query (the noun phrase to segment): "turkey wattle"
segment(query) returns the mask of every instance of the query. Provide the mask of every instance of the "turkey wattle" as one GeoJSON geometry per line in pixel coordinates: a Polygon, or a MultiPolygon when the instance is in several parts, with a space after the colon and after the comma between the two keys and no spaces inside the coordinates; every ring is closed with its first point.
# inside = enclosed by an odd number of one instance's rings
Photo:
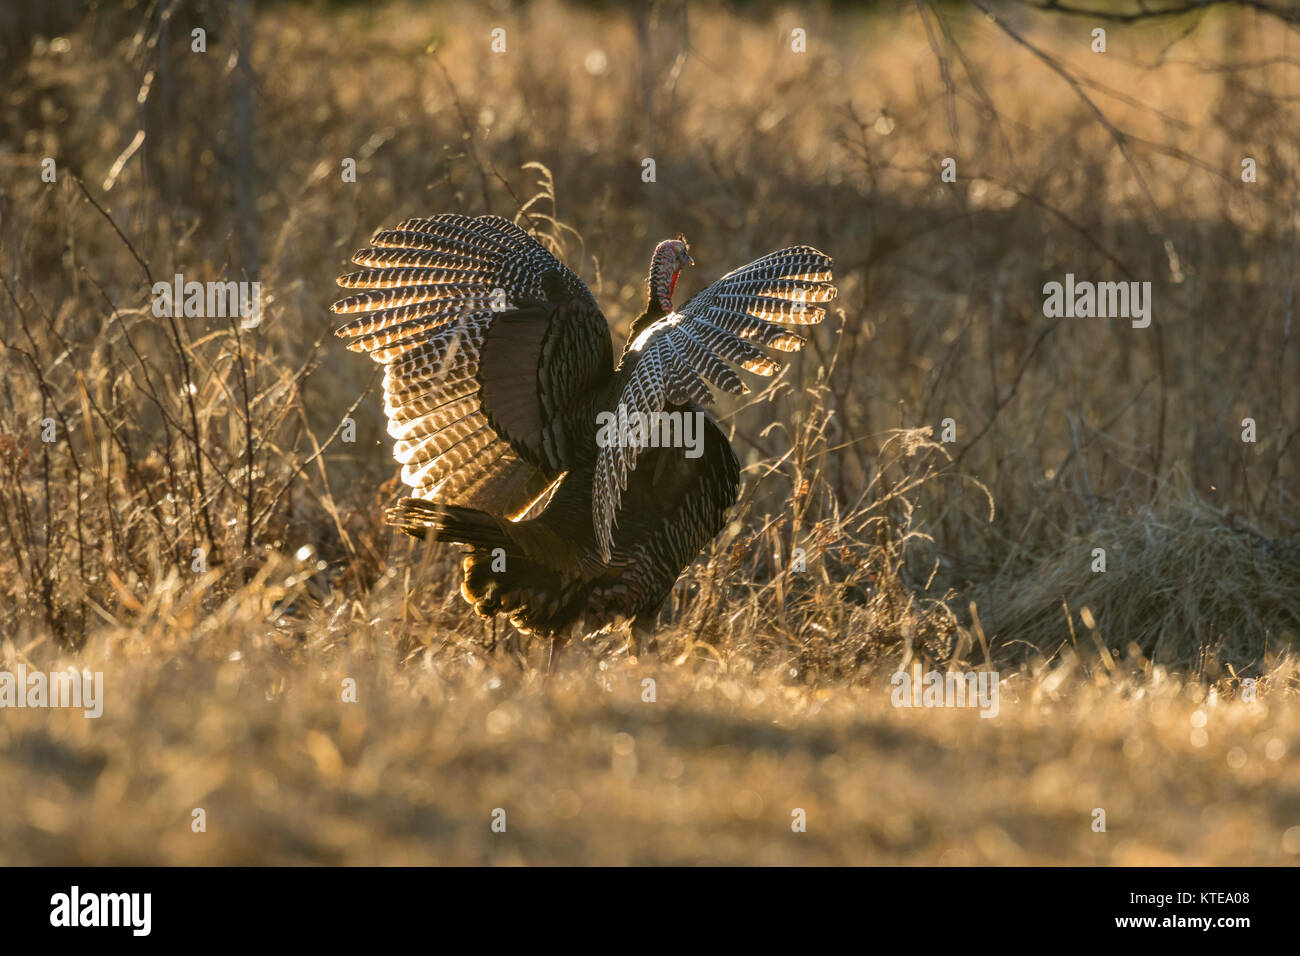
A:
{"type": "Polygon", "coordinates": [[[829,257],[806,245],[775,251],[722,277],[674,311],[672,297],[681,268],[694,264],[683,238],[660,242],[651,259],[646,310],[634,323],[616,367],[608,324],[586,285],[523,229],[500,217],[445,215],[404,221],[352,257],[364,270],[340,277],[338,285],[358,291],[333,304],[333,312],[358,315],[335,333],[385,366],[385,408],[403,480],[414,492],[386,513],[387,521],[411,535],[466,545],[462,593],[483,617],[504,613],[519,630],[556,638],[577,624],[596,630],[628,619],[638,630],[648,630],[679,574],[723,527],[738,494],[739,466],[727,438],[700,406],[712,401],[711,387],[735,393],[749,390],[731,365],[769,376],[781,367],[766,350],[797,351],[805,340],[784,326],[818,324],[835,294],[829,257]],[[676,441],[655,442],[659,428],[678,428],[676,441]]]}

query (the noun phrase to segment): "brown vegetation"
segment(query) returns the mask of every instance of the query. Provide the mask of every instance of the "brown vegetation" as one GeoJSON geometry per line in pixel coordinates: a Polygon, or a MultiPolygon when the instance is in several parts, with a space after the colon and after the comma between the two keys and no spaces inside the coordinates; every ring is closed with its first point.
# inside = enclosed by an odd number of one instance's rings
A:
{"type": "Polygon", "coordinates": [[[646,17],[545,3],[486,14],[473,5],[269,6],[240,21],[241,5],[182,2],[70,16],[8,59],[0,134],[0,666],[103,670],[107,709],[98,721],[58,711],[0,711],[0,857],[6,862],[1284,862],[1300,852],[1296,644],[1300,629],[1300,396],[1294,327],[1298,63],[1276,18],[1234,7],[1134,24],[924,3],[897,11],[736,14],[657,3],[646,17]],[[590,284],[619,336],[638,309],[645,261],[656,240],[684,231],[699,264],[679,295],[771,248],[806,241],[836,257],[837,311],[762,403],[719,404],[745,472],[732,525],[681,579],[661,616],[658,660],[629,661],[620,634],[570,651],[551,680],[536,672],[546,649],[476,620],[459,597],[455,549],[412,545],[378,523],[397,490],[373,367],[331,339],[333,279],[376,227],[443,210],[518,216],[590,284]],[[1003,678],[1000,716],[890,707],[888,675],[913,661],[939,668],[996,668],[1003,678]],[[1154,322],[1044,317],[1042,285],[1065,276],[1153,283],[1154,322]],[[261,281],[264,321],[154,317],[150,287],[180,272],[194,281],[261,281]],[[511,813],[508,835],[488,831],[494,807],[511,813]],[[808,810],[808,834],[790,833],[791,808],[808,810]],[[1108,28],[1108,53],[1088,49],[1093,26],[1108,28]],[[1107,808],[1109,833],[1090,831],[1092,808],[1107,808]],[[208,833],[191,833],[192,808],[208,810],[208,833]],[[192,27],[207,29],[207,53],[190,52],[192,27]],[[489,52],[494,26],[506,27],[507,53],[489,52]],[[807,30],[808,53],[791,52],[792,28],[807,30]],[[1258,182],[1242,183],[1241,158],[1257,160],[1258,182]],[[41,182],[42,158],[56,158],[58,182],[41,182]],[[357,681],[358,703],[340,702],[343,679],[357,681]],[[944,158],[956,159],[956,183],[939,181],[944,158]]]}

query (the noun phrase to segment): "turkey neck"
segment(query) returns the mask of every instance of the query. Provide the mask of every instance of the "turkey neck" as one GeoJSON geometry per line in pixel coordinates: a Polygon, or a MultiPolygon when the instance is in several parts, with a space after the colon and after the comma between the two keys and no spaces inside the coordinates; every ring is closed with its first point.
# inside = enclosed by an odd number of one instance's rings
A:
{"type": "Polygon", "coordinates": [[[578,460],[585,464],[594,465],[598,450],[595,440],[597,415],[602,412],[616,412],[624,389],[631,376],[633,364],[627,360],[629,347],[644,330],[667,314],[652,291],[648,294],[645,309],[631,326],[618,363],[603,387],[590,394],[586,406],[576,410],[569,432],[576,437],[575,448],[578,460]]]}
{"type": "Polygon", "coordinates": [[[652,324],[667,315],[657,297],[651,292],[648,296],[647,304],[643,312],[633,323],[629,331],[618,367],[622,367],[630,346],[641,333],[652,324]]]}

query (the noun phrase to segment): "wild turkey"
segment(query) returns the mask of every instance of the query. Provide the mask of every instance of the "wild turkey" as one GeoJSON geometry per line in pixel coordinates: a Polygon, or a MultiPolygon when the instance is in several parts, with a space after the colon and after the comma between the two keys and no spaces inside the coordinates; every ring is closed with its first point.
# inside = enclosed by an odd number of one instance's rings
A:
{"type": "MultiPolygon", "coordinates": [[[[409,220],[378,234],[352,260],[365,269],[339,278],[342,288],[361,290],[333,304],[333,312],[359,315],[336,332],[384,366],[385,409],[403,482],[415,491],[386,513],[387,521],[411,535],[467,545],[461,594],[486,618],[502,612],[522,631],[557,638],[576,624],[603,629],[624,620],[645,633],[680,573],[721,529],[738,493],[739,464],[723,432],[700,406],[712,402],[711,386],[733,393],[749,391],[729,362],[763,376],[781,367],[764,349],[796,351],[806,340],[779,324],[817,324],[834,294],[830,258],[806,245],[775,251],[722,277],[674,312],[672,298],[681,269],[694,263],[683,237],[659,243],[651,259],[646,310],[633,324],[618,366],[614,365],[609,326],[586,285],[523,229],[497,216],[443,215],[409,220]],[[686,413],[702,432],[696,448],[658,447],[643,426],[654,412],[686,413]]],[[[687,419],[668,417],[657,426],[678,424],[684,442],[687,419]]]]}

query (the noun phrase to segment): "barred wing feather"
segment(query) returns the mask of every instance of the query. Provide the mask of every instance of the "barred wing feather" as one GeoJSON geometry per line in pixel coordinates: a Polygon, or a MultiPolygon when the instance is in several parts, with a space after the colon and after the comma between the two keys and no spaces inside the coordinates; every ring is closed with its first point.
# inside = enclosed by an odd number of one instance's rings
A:
{"type": "MultiPolygon", "coordinates": [[[[831,258],[809,246],[797,246],[770,253],[722,277],[688,301],[682,308],[647,327],[627,348],[617,376],[622,386],[617,400],[629,416],[652,414],[672,405],[712,403],[712,388],[738,394],[749,390],[731,364],[760,375],[771,376],[782,364],[762,349],[790,352],[801,348],[805,340],[786,326],[817,324],[825,318],[825,304],[835,298],[831,258]]],[[[602,556],[609,561],[619,504],[640,449],[614,441],[598,449],[593,491],[593,524],[602,556]]]]}
{"type": "Polygon", "coordinates": [[[352,260],[362,268],[337,280],[351,294],[333,304],[332,311],[354,317],[335,332],[385,367],[384,406],[404,481],[418,497],[510,515],[521,513],[550,487],[565,467],[566,443],[558,418],[579,395],[608,377],[613,367],[608,327],[586,285],[530,235],[510,221],[494,216],[471,217],[453,214],[404,221],[394,229],[381,231],[352,260]]]}

